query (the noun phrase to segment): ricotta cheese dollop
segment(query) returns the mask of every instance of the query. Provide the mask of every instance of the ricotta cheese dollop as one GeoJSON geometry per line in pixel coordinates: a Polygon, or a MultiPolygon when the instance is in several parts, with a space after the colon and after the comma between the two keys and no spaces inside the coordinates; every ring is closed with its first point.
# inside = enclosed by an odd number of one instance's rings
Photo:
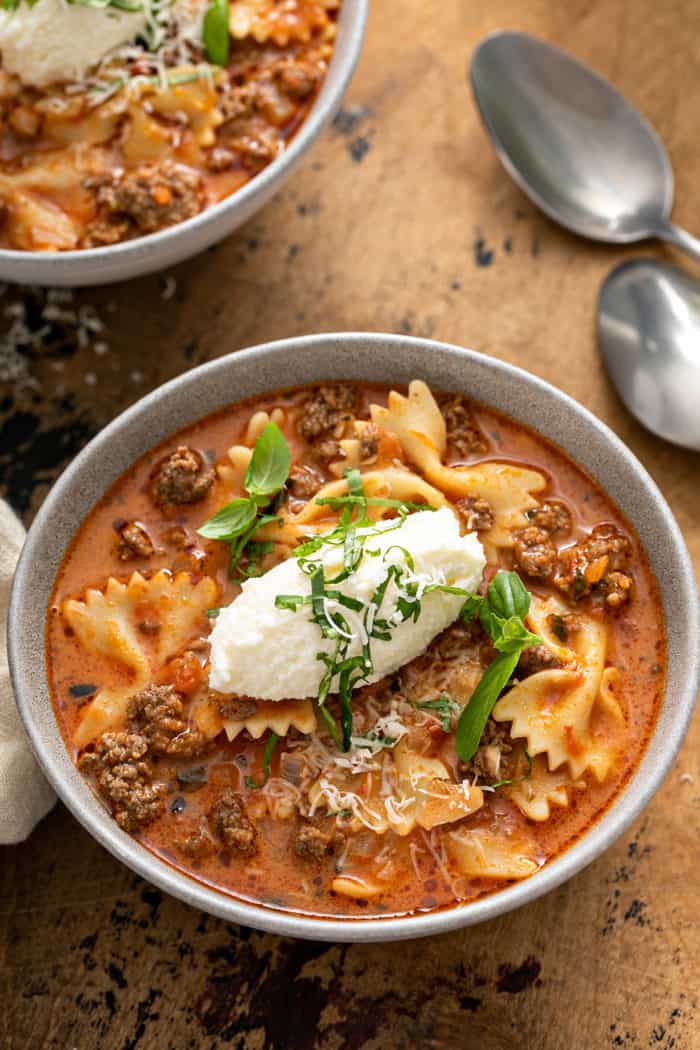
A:
{"type": "MultiPolygon", "coordinates": [[[[390,579],[380,609],[371,614],[385,618],[394,614],[406,583],[416,584],[420,603],[419,618],[392,623],[389,640],[371,639],[373,673],[358,685],[376,681],[423,653],[434,637],[457,619],[465,597],[424,588],[437,583],[460,588],[471,593],[478,589],[485,565],[484,550],[475,533],[460,536],[457,518],[450,509],[415,512],[398,526],[394,519],[357,532],[365,535],[363,557],[356,569],[343,582],[327,585],[360,602],[365,610],[393,564],[403,567],[398,581],[390,579]],[[406,552],[414,560],[409,570],[406,552]]],[[[261,576],[244,582],[240,596],[219,612],[211,637],[210,686],[216,691],[269,700],[316,697],[326,667],[316,654],[334,654],[336,641],[324,638],[308,604],[294,610],[275,607],[277,595],[310,595],[310,578],[294,555],[261,576]]],[[[362,652],[364,615],[327,598],[329,614],[342,613],[352,634],[346,656],[358,655],[362,652]]],[[[324,545],[314,557],[323,565],[326,581],[342,571],[342,547],[324,545]]]]}
{"type": "Polygon", "coordinates": [[[145,29],[147,22],[147,5],[145,0],[141,11],[127,12],[111,7],[94,7],[79,3],[70,4],[64,0],[38,0],[33,4],[22,0],[14,10],[0,10],[0,53],[4,70],[19,77],[23,84],[44,87],[55,82],[80,82],[91,68],[113,49],[132,41],[145,29]]]}

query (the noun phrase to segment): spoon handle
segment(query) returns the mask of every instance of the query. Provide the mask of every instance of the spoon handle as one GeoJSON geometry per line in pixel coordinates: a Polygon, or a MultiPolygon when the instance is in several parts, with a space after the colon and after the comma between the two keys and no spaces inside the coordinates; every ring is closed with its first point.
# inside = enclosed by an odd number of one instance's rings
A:
{"type": "Polygon", "coordinates": [[[700,239],[694,237],[686,231],[670,222],[665,222],[657,231],[660,238],[687,252],[691,257],[700,262],[700,239]]]}

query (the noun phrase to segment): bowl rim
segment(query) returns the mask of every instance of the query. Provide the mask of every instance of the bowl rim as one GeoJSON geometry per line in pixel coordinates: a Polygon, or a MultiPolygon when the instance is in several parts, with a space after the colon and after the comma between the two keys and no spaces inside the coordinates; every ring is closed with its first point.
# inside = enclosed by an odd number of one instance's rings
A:
{"type": "MultiPolygon", "coordinates": [[[[295,337],[266,343],[219,357],[171,379],[126,409],[87,444],[50,489],[29,531],[17,565],[8,612],[8,661],[18,709],[34,752],[50,783],[75,817],[97,841],[131,869],[176,898],[219,917],[261,930],[307,939],[341,942],[378,942],[433,935],[485,921],[533,901],[565,882],[601,854],[636,818],[663,781],[684,738],[695,705],[700,678],[700,609],[692,562],[676,520],[648,472],[609,427],[565,393],[515,365],[457,346],[414,337],[376,333],[348,332],[295,337]],[[657,511],[662,512],[665,529],[664,547],[672,550],[681,592],[674,592],[674,602],[682,609],[686,625],[687,665],[679,692],[673,695],[670,722],[654,753],[651,746],[660,727],[657,721],[641,760],[651,764],[644,782],[638,782],[639,766],[601,816],[570,845],[533,876],[471,902],[430,912],[400,917],[319,918],[299,912],[290,912],[229,896],[173,868],[120,829],[104,808],[89,809],[86,793],[95,798],[82,776],[73,783],[63,780],[60,767],[69,756],[56,725],[65,755],[54,754],[31,710],[30,693],[36,681],[29,654],[23,653],[19,640],[21,619],[32,614],[29,578],[34,552],[62,502],[63,494],[90,463],[125,427],[147,416],[157,402],[166,400],[170,394],[212,377],[227,376],[249,361],[261,366],[281,355],[291,355],[302,347],[315,354],[320,363],[317,381],[324,380],[322,346],[338,342],[347,350],[369,344],[376,351],[384,344],[398,353],[406,349],[458,358],[465,366],[465,386],[469,363],[494,374],[496,379],[525,384],[530,394],[560,405],[565,413],[596,432],[616,459],[634,473],[657,511]]],[[[170,426],[171,434],[203,417],[201,413],[170,426]]],[[[45,664],[42,660],[41,686],[47,699],[45,664]]],[[[657,580],[663,601],[665,593],[663,580],[657,580]]],[[[261,385],[260,392],[276,388],[270,383],[261,385]]],[[[84,516],[82,512],[73,526],[74,532],[84,516]]],[[[140,456],[162,438],[141,449],[140,456]]],[[[137,457],[130,454],[123,470],[137,457]]],[[[669,699],[665,690],[661,711],[669,699]]],[[[44,609],[33,613],[45,619],[44,609]]],[[[576,463],[575,455],[564,450],[576,463]]]]}
{"type": "MultiPolygon", "coordinates": [[[[36,267],[36,281],[58,280],[62,271],[95,266],[95,281],[99,281],[101,270],[111,264],[124,264],[132,257],[138,259],[152,252],[158,255],[181,238],[203,233],[204,238],[195,251],[200,251],[223,236],[213,232],[223,216],[234,210],[243,211],[248,203],[272,190],[286,169],[291,170],[334,116],[342,101],[361,54],[369,9],[369,0],[344,0],[338,25],[346,36],[343,49],[335,47],[323,85],[308,114],[285,149],[267,166],[237,190],[188,219],[157,231],[114,244],[95,248],[75,249],[57,253],[0,248],[0,266],[15,264],[22,272],[36,267]]],[[[22,280],[28,275],[24,272],[17,275],[17,281],[22,280]]]]}

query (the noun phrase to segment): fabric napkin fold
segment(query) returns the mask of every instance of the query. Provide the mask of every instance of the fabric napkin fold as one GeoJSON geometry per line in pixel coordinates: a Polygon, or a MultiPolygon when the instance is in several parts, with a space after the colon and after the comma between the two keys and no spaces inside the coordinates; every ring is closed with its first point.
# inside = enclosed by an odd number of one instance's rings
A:
{"type": "Polygon", "coordinates": [[[33,756],[16,707],[9,676],[6,635],[9,598],[14,570],[25,536],[23,526],[5,502],[0,501],[0,824],[0,844],[12,844],[24,840],[43,816],[51,809],[56,800],[55,794],[43,776],[33,756]]]}

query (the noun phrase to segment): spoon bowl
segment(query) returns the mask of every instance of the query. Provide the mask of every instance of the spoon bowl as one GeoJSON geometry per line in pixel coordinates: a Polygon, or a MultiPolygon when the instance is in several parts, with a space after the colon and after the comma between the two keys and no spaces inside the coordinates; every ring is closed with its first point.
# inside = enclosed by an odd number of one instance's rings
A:
{"type": "Polygon", "coordinates": [[[487,37],[475,50],[470,65],[470,77],[475,101],[485,126],[507,171],[518,185],[545,214],[572,231],[592,239],[617,243],[627,243],[658,236],[679,245],[700,260],[700,242],[668,221],[673,201],[673,174],[664,147],[651,125],[612,85],[559,48],[524,33],[503,30],[487,37]]]}
{"type": "Polygon", "coordinates": [[[700,451],[700,283],[676,267],[666,263],[643,259],[625,262],[611,272],[601,288],[598,304],[598,337],[600,350],[612,381],[626,407],[644,425],[659,436],[684,447],[700,451]]]}

